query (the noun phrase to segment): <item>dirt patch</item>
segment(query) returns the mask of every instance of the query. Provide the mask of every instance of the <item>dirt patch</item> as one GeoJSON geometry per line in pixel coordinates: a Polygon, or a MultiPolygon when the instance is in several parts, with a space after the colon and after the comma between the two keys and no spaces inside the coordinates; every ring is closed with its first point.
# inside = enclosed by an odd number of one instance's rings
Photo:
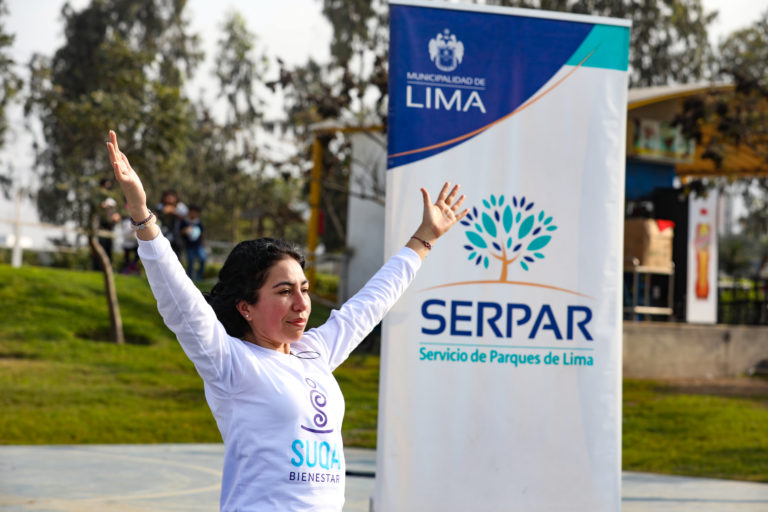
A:
{"type": "Polygon", "coordinates": [[[5,354],[0,357],[0,369],[5,370],[33,368],[43,368],[50,365],[50,362],[18,357],[9,357],[5,354]]]}
{"type": "Polygon", "coordinates": [[[694,394],[735,397],[763,397],[768,398],[768,379],[751,377],[735,378],[697,379],[671,379],[662,381],[675,392],[694,394]]]}

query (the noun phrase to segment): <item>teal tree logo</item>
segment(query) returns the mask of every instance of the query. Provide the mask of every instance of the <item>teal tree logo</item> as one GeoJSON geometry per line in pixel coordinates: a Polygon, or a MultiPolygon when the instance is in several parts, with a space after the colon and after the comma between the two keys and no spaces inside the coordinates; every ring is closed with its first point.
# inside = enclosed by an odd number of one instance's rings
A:
{"type": "Polygon", "coordinates": [[[469,243],[463,247],[469,252],[468,259],[476,265],[482,264],[485,268],[489,268],[492,259],[500,260],[501,264],[501,273],[498,282],[508,282],[508,267],[517,261],[526,272],[537,261],[545,257],[541,250],[547,246],[551,239],[551,233],[558,228],[552,223],[553,217],[547,216],[543,210],[536,213],[533,202],[527,202],[525,196],[519,199],[514,196],[505,206],[505,197],[492,195],[482,201],[486,209],[480,212],[476,206],[460,223],[471,228],[465,232],[469,243]]]}

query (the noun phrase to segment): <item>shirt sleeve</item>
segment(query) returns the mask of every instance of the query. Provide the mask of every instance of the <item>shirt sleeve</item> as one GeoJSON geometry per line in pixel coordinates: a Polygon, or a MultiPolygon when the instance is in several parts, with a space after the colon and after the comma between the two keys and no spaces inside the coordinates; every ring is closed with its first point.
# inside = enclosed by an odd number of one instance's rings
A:
{"type": "Polygon", "coordinates": [[[354,348],[364,339],[383,318],[404,292],[412,281],[421,264],[421,258],[412,250],[404,246],[398,253],[388,260],[360,291],[343,304],[339,310],[334,310],[325,324],[306,333],[306,338],[318,344],[317,350],[326,356],[329,365],[332,370],[339,366],[349,355],[354,348]]]}
{"type": "Polygon", "coordinates": [[[181,263],[165,237],[160,234],[151,241],[139,240],[138,253],[142,261],[152,291],[156,299],[159,311],[166,325],[176,336],[184,351],[194,364],[198,372],[205,382],[217,388],[226,389],[233,385],[234,368],[236,359],[234,338],[230,337],[201,293],[188,277],[181,263]]]}

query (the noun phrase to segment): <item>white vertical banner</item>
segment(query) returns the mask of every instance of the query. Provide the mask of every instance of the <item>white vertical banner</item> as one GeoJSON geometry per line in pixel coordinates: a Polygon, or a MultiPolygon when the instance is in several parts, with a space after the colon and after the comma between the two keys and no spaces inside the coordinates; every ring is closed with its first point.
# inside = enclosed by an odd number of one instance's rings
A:
{"type": "Polygon", "coordinates": [[[409,1],[390,2],[390,44],[387,194],[385,252],[390,256],[409,239],[421,214],[420,186],[435,195],[444,181],[461,184],[471,215],[436,243],[411,287],[386,318],[383,332],[375,508],[376,512],[439,511],[619,511],[621,492],[621,293],[629,21],[504,8],[409,1]]]}
{"type": "Polygon", "coordinates": [[[687,238],[688,242],[686,301],[686,321],[692,323],[717,323],[717,293],[718,261],[717,216],[718,194],[717,190],[710,190],[706,197],[690,197],[689,202],[689,217],[687,238]]]}

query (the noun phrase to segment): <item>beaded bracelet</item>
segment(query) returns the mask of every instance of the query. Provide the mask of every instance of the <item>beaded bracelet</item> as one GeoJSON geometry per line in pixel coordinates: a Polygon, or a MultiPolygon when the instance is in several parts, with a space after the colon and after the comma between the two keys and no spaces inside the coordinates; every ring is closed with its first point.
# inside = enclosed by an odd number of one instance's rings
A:
{"type": "Polygon", "coordinates": [[[414,236],[410,237],[420,242],[429,250],[433,249],[432,248],[432,245],[428,242],[418,237],[414,236]]]}
{"type": "Polygon", "coordinates": [[[146,229],[149,222],[155,217],[153,212],[149,210],[149,216],[141,222],[135,222],[132,217],[129,217],[131,224],[133,229],[137,231],[146,229]]]}

